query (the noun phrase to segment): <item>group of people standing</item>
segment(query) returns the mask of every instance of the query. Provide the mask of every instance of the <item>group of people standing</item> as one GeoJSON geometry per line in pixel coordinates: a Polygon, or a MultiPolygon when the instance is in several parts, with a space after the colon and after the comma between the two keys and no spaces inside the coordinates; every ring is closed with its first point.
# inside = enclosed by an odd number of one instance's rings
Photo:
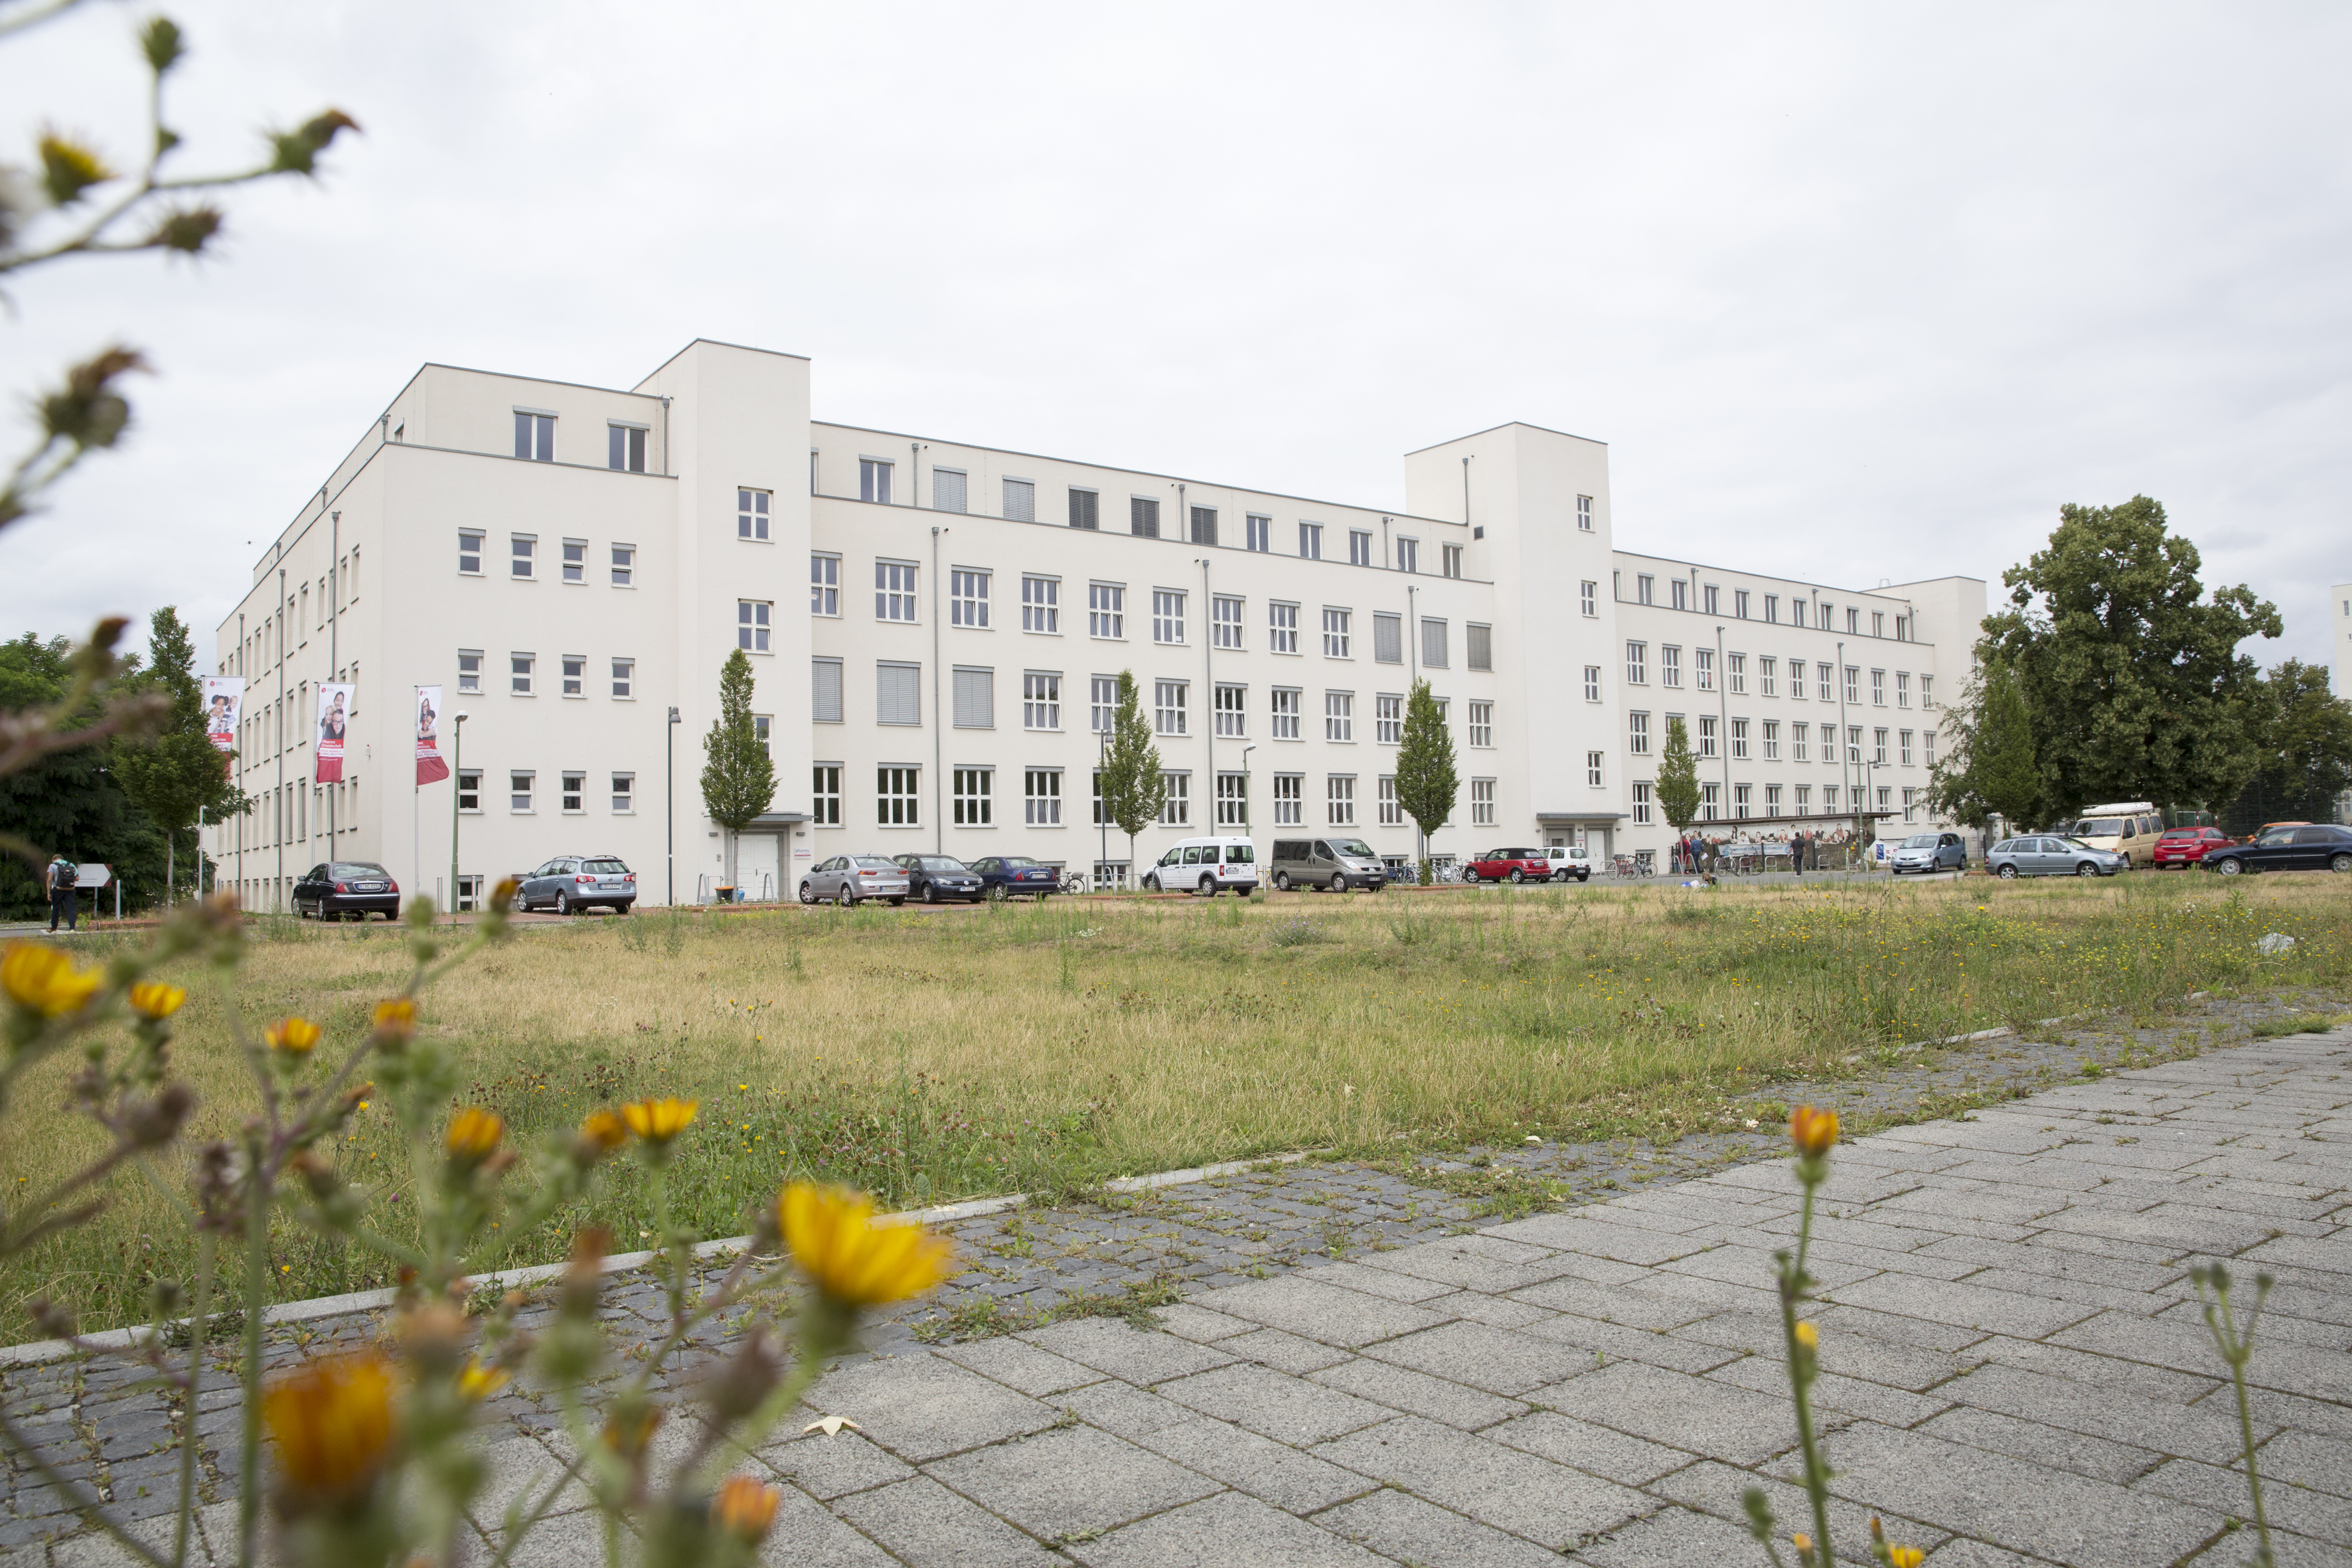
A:
{"type": "Polygon", "coordinates": [[[1808,869],[1820,871],[1824,846],[1834,847],[1846,843],[1851,836],[1849,829],[1829,834],[1798,831],[1790,834],[1733,839],[1689,834],[1676,839],[1669,849],[1673,868],[1677,874],[1698,874],[1714,871],[1726,859],[1725,846],[1733,843],[1778,846],[1786,844],[1790,868],[1801,878],[1808,869]]]}

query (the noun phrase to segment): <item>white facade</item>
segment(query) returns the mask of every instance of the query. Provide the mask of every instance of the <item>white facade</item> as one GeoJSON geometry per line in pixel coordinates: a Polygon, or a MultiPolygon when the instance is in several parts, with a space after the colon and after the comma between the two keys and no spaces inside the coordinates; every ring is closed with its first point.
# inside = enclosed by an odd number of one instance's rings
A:
{"type": "Polygon", "coordinates": [[[2332,693],[2340,698],[2352,699],[2352,583],[2336,584],[2330,591],[2332,693]]]}
{"type": "Polygon", "coordinates": [[[1246,826],[1256,839],[1347,832],[1400,862],[1415,852],[1413,827],[1387,798],[1404,696],[1423,677],[1447,708],[1463,788],[1435,854],[1576,839],[1597,854],[1661,849],[1671,834],[1647,793],[1668,716],[1684,717],[1717,797],[1714,833],[1772,834],[1851,823],[1857,787],[1899,827],[1931,764],[1937,699],[1951,696],[1985,605],[1982,583],[1955,578],[1863,593],[1617,550],[1602,444],[1515,424],[1409,455],[1406,510],[1394,512],[812,421],[805,359],[697,341],[629,392],[425,366],[257,563],[248,597],[220,626],[216,671],[248,680],[237,776],[263,805],[211,835],[220,877],[256,908],[281,908],[293,879],[327,858],[383,860],[410,891],[445,892],[452,864],[467,886],[573,852],[622,855],[649,903],[702,899],[725,873],[724,845],[699,806],[700,745],[716,715],[718,669],[731,648],[748,648],[780,784],[772,809],[740,843],[736,878],[752,895],[790,897],[801,871],[836,852],[1021,853],[1084,869],[1126,865],[1125,836],[1096,826],[1091,795],[1103,683],[1130,670],[1156,725],[1172,804],[1133,848],[1146,863],[1177,837],[1246,826]],[[316,684],[356,681],[342,785],[310,784],[316,684]],[[460,780],[415,789],[408,733],[416,685],[445,689],[441,747],[460,780]]]}

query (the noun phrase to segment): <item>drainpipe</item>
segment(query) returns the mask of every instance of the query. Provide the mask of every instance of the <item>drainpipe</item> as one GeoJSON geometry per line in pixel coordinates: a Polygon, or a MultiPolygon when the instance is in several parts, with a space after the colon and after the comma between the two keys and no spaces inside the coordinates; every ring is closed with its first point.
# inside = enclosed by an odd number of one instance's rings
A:
{"type": "Polygon", "coordinates": [[[1391,518],[1383,516],[1381,520],[1381,539],[1382,566],[1397,570],[1392,553],[1390,536],[1391,518]]]}
{"type": "Polygon", "coordinates": [[[910,469],[907,505],[910,507],[920,507],[920,464],[919,454],[927,444],[910,441],[910,469]]]}
{"type": "MultiPolygon", "coordinates": [[[[245,611],[238,612],[237,668],[241,678],[249,675],[245,611]]],[[[236,756],[237,786],[240,792],[248,764],[243,753],[242,737],[239,737],[236,756]]],[[[239,834],[236,846],[238,894],[243,897],[243,879],[244,835],[239,834]]],[[[248,693],[240,693],[240,720],[248,723],[250,715],[247,712],[248,693]]],[[[250,818],[249,806],[240,818],[250,818]]]]}
{"type": "Polygon", "coordinates": [[[1466,455],[1462,458],[1465,502],[1465,525],[1469,526],[1471,507],[1470,495],[1470,468],[1473,458],[1471,455],[1466,455]]]}
{"type": "Polygon", "coordinates": [[[662,417],[663,477],[670,477],[673,471],[669,441],[671,396],[664,395],[660,398],[662,417]]]}
{"type": "Polygon", "coordinates": [[[1215,687],[1213,681],[1213,623],[1210,618],[1213,606],[1211,595],[1210,560],[1199,557],[1197,563],[1202,567],[1203,589],[1197,625],[1203,629],[1204,696],[1209,699],[1209,706],[1202,710],[1204,720],[1203,737],[1207,746],[1211,826],[1213,833],[1216,827],[1217,777],[1214,762],[1215,687]]]}
{"type": "Polygon", "coordinates": [[[1717,662],[1715,673],[1718,698],[1724,803],[1727,813],[1732,810],[1732,787],[1728,764],[1730,756],[1727,710],[1727,668],[1724,648],[1724,627],[1717,625],[1717,662]]]}
{"type": "Polygon", "coordinates": [[[281,565],[278,574],[278,605],[274,618],[277,625],[275,657],[278,679],[276,745],[278,779],[275,830],[278,886],[273,889],[273,897],[282,894],[284,853],[288,815],[284,810],[285,759],[285,738],[288,727],[283,706],[285,695],[285,609],[287,572],[281,565]]]}
{"type": "MultiPolygon", "coordinates": [[[[1840,721],[1836,742],[1838,746],[1842,778],[1845,781],[1851,800],[1853,788],[1853,758],[1846,746],[1845,703],[1845,668],[1843,661],[1843,640],[1835,644],[1837,661],[1833,676],[1838,695],[1840,721]]],[[[1861,803],[1853,802],[1855,844],[1857,847],[1862,828],[1861,803]]]]}
{"type": "Polygon", "coordinates": [[[947,717],[940,707],[940,647],[939,560],[940,537],[946,530],[934,525],[930,530],[932,549],[931,603],[934,647],[933,668],[934,691],[931,723],[934,734],[935,752],[933,773],[935,853],[943,855],[944,811],[942,805],[943,729],[947,717]]]}
{"type": "MultiPolygon", "coordinates": [[[[330,663],[337,682],[341,679],[339,658],[339,635],[340,603],[344,574],[340,556],[339,535],[340,510],[331,515],[331,562],[330,663]]],[[[338,847],[337,830],[336,791],[328,791],[329,833],[328,860],[331,861],[338,847]]]]}

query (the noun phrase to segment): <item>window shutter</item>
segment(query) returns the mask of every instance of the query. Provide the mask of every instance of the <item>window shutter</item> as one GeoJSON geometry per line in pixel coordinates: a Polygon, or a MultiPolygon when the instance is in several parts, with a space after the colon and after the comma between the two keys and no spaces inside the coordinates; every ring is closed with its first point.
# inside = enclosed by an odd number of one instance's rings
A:
{"type": "Polygon", "coordinates": [[[1486,626],[1473,625],[1466,627],[1468,668],[1478,670],[1488,670],[1492,668],[1491,643],[1491,628],[1486,626]]]}
{"type": "Polygon", "coordinates": [[[920,665],[889,662],[877,662],[877,722],[887,725],[919,725],[921,721],[919,689],[920,665]]]}
{"type": "Polygon", "coordinates": [[[992,669],[958,667],[952,671],[953,722],[957,728],[993,728],[992,703],[992,669]]]}
{"type": "Polygon", "coordinates": [[[966,512],[967,475],[960,471],[933,469],[933,505],[935,510],[960,513],[966,512]]]}
{"type": "Polygon", "coordinates": [[[842,663],[839,659],[819,658],[813,661],[813,718],[815,722],[844,722],[842,663]]]}
{"type": "Polygon", "coordinates": [[[1444,620],[1424,618],[1422,623],[1423,647],[1422,654],[1422,664],[1433,668],[1446,668],[1448,663],[1447,626],[1444,620]]]}
{"type": "Polygon", "coordinates": [[[1374,616],[1374,656],[1377,662],[1402,663],[1402,655],[1401,642],[1401,617],[1394,615],[1376,613],[1374,616]]]}
{"type": "Polygon", "coordinates": [[[1003,480],[1004,515],[1008,520],[1034,521],[1034,489],[1032,482],[1008,479],[1003,480]]]}

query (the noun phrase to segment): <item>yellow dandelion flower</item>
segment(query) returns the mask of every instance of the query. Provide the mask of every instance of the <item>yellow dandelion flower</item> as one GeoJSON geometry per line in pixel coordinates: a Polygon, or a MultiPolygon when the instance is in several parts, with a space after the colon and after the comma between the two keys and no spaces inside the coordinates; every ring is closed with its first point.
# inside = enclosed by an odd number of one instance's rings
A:
{"type": "Polygon", "coordinates": [[[1801,1154],[1811,1157],[1825,1154],[1838,1142],[1839,1120],[1836,1114],[1807,1105],[1796,1108],[1790,1115],[1790,1132],[1792,1142],[1801,1154]]]}
{"type": "Polygon", "coordinates": [[[672,1098],[646,1100],[624,1105],[619,1111],[629,1131],[646,1142],[658,1145],[669,1142],[695,1120],[698,1106],[698,1101],[672,1098]]]}
{"type": "Polygon", "coordinates": [[[874,1306],[917,1296],[931,1289],[951,1272],[951,1245],[946,1237],[914,1225],[875,1226],[872,1199],[843,1188],[795,1182],[779,1199],[779,1217],[784,1237],[802,1268],[828,1297],[848,1306],[874,1306]]]}
{"type": "Polygon", "coordinates": [[[186,991],[183,988],[161,983],[149,982],[135,984],[130,989],[129,1001],[133,1010],[148,1019],[160,1021],[176,1012],[185,1000],[186,991]]]}
{"type": "Polygon", "coordinates": [[[721,1485],[712,1503],[712,1515],[721,1528],[749,1542],[756,1542],[765,1536],[772,1525],[782,1498],[779,1489],[745,1476],[735,1476],[721,1485]]]}
{"type": "Polygon", "coordinates": [[[416,1009],[415,1000],[407,997],[396,997],[379,1002],[373,1010],[372,1020],[373,1030],[380,1039],[390,1041],[404,1041],[413,1036],[415,1025],[416,1009]]]}
{"type": "Polygon", "coordinates": [[[445,1137],[445,1147],[450,1160],[468,1166],[480,1163],[494,1152],[502,1136],[504,1121],[497,1113],[477,1107],[462,1110],[452,1121],[445,1137]]]}
{"type": "Polygon", "coordinates": [[[100,970],[78,968],[68,954],[44,942],[9,942],[0,958],[0,985],[18,1005],[43,1017],[54,1017],[80,1009],[96,994],[103,981],[100,970]]]}
{"type": "Polygon", "coordinates": [[[509,1373],[493,1366],[485,1365],[478,1356],[470,1358],[458,1375],[458,1390],[468,1400],[478,1401],[493,1394],[509,1380],[509,1373]]]}
{"type": "Polygon", "coordinates": [[[580,1131],[583,1139],[599,1153],[605,1153],[618,1148],[626,1141],[628,1129],[620,1117],[609,1110],[599,1110],[584,1119],[580,1131]]]}
{"type": "Polygon", "coordinates": [[[289,1016],[268,1026],[265,1030],[265,1039],[270,1047],[296,1057],[306,1056],[318,1043],[321,1037],[321,1030],[317,1025],[299,1016],[289,1016]]]}
{"type": "Polygon", "coordinates": [[[1794,1336],[1798,1343],[1808,1351],[1818,1351],[1818,1333],[1815,1325],[1810,1321],[1800,1321],[1795,1325],[1794,1336]]]}
{"type": "Polygon", "coordinates": [[[372,1479],[390,1445],[394,1435],[393,1375],[385,1362],[370,1351],[352,1355],[315,1360],[272,1384],[264,1394],[263,1416],[278,1447],[279,1469],[295,1493],[320,1496],[346,1492],[372,1479]]]}

